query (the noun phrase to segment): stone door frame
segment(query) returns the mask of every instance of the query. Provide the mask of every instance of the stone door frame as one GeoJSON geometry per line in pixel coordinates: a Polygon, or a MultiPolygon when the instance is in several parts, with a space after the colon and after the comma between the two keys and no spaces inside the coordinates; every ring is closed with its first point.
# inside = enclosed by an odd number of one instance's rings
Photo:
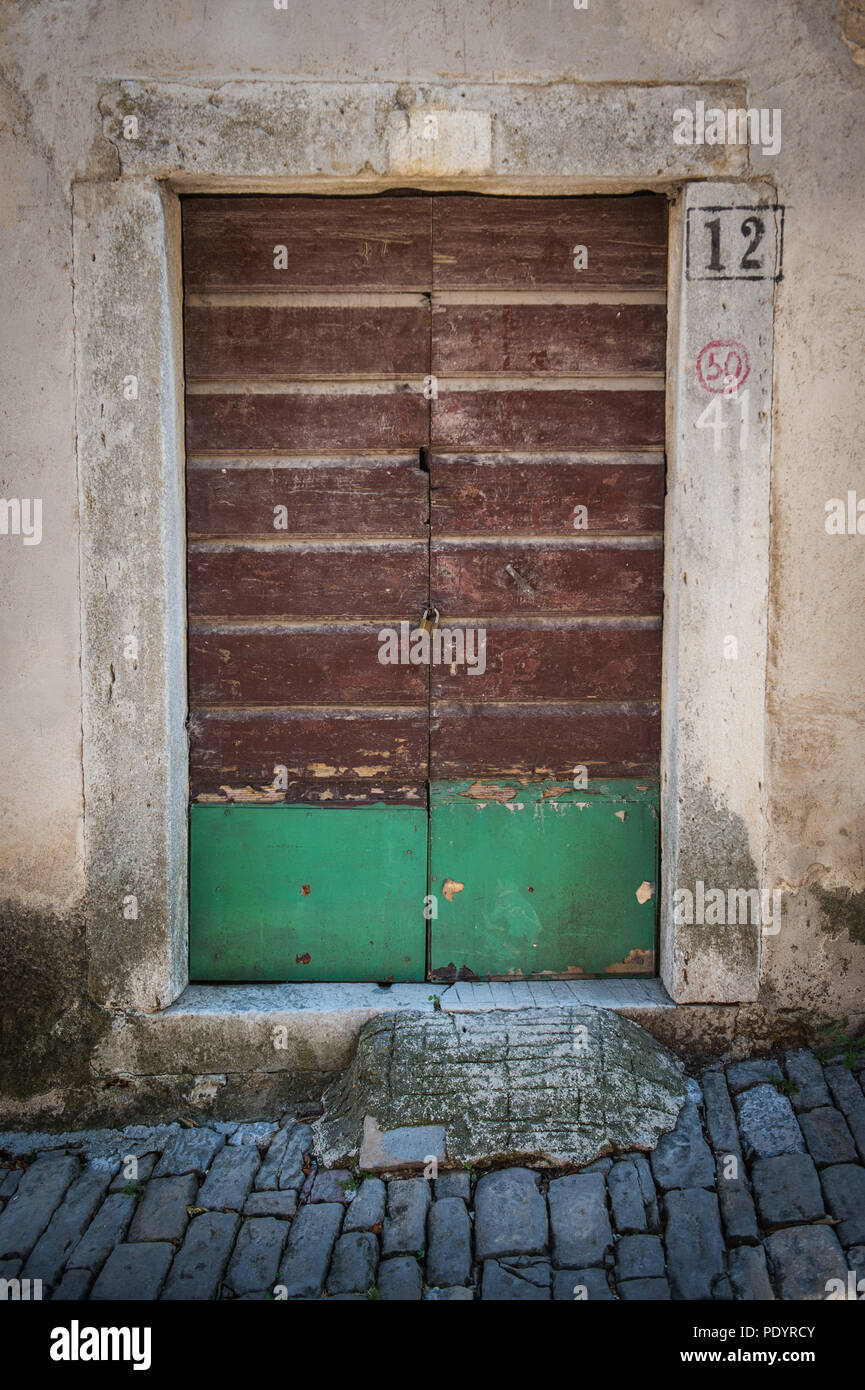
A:
{"type": "Polygon", "coordinates": [[[765,722],[774,280],[728,280],[722,284],[691,278],[685,252],[689,209],[772,205],[772,185],[748,177],[746,146],[677,146],[672,113],[701,101],[724,108],[747,105],[737,84],[644,87],[636,84],[519,86],[227,82],[213,88],[124,82],[100,101],[104,134],[117,152],[118,179],[73,184],[77,450],[80,510],[85,851],[91,994],[103,1006],[156,1013],[175,1001],[188,984],[186,653],[180,193],[371,193],[396,188],[518,195],[665,192],[671,199],[668,295],[667,450],[662,746],[661,980],[676,1003],[732,1003],[757,998],[761,943],[760,924],[708,928],[674,922],[673,898],[676,887],[764,888],[765,863],[765,722]],[[750,431],[727,428],[713,449],[713,432],[695,427],[711,398],[700,385],[695,366],[702,346],[720,339],[744,343],[749,353],[750,431]]]}

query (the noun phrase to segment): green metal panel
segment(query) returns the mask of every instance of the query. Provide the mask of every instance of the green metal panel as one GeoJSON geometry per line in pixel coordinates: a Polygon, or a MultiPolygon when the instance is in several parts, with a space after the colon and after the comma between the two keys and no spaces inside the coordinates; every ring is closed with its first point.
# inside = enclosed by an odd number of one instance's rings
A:
{"type": "Polygon", "coordinates": [[[582,792],[550,782],[525,785],[510,778],[483,782],[434,783],[431,789],[431,892],[436,895],[438,916],[431,923],[432,979],[651,974],[654,968],[658,864],[658,785],[625,781],[593,782],[582,792]]]}
{"type": "Polygon", "coordinates": [[[348,809],[298,806],[192,805],[190,819],[190,975],[193,980],[307,981],[422,981],[425,973],[425,925],[423,907],[426,884],[428,818],[423,807],[378,805],[348,809]]]}

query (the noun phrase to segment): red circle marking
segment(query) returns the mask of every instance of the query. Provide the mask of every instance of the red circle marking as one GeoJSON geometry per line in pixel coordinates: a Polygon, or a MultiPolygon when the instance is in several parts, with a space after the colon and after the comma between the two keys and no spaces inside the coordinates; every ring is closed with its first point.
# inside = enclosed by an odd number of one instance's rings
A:
{"type": "Polygon", "coordinates": [[[733,340],[715,340],[706,344],[701,350],[697,358],[696,369],[699,383],[706,390],[713,393],[722,393],[728,386],[728,378],[732,378],[737,389],[742,386],[750,371],[750,363],[747,351],[742,344],[733,340]]]}

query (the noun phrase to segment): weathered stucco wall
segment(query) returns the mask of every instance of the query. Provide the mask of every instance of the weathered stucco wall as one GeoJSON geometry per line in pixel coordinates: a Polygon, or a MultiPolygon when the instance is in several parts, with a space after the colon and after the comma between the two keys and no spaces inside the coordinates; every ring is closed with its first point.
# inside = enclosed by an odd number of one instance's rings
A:
{"type": "MultiPolygon", "coordinates": [[[[782,141],[776,156],[748,151],[748,171],[771,179],[786,210],[784,278],[776,287],[767,692],[762,776],[750,794],[765,815],[758,853],[763,883],[784,890],[781,931],[763,938],[760,1000],[725,1013],[713,1036],[751,1035],[764,1042],[805,1009],[819,1019],[860,1017],[865,1009],[865,839],[862,580],[865,569],[865,535],[827,535],[824,504],[854,489],[865,497],[861,447],[865,414],[861,323],[865,306],[865,184],[861,134],[865,112],[865,19],[856,0],[732,0],[723,6],[694,0],[592,0],[581,11],[568,0],[514,0],[507,5],[425,0],[302,0],[278,11],[271,0],[94,1],[85,7],[56,0],[23,0],[2,9],[2,256],[7,267],[0,318],[5,392],[1,495],[42,499],[43,535],[38,545],[0,534],[0,610],[2,617],[0,764],[4,770],[0,875],[3,1020],[0,1089],[15,1110],[33,1096],[36,1114],[61,1110],[66,1095],[89,1095],[89,1057],[110,1020],[90,999],[111,997],[103,980],[92,978],[86,942],[82,703],[81,614],[76,448],[75,275],[72,230],[73,185],[85,205],[100,198],[81,186],[136,177],[133,150],[125,167],[105,129],[122,83],[183,84],[191,92],[185,137],[166,153],[166,169],[196,166],[196,125],[218,108],[220,83],[397,83],[389,115],[398,117],[452,87],[454,103],[470,104],[471,84],[632,83],[652,84],[733,83],[754,107],[782,110],[782,141]]],[[[657,173],[678,167],[671,129],[645,130],[645,110],[595,121],[592,88],[573,93],[586,133],[572,127],[574,167],[584,168],[596,148],[613,169],[644,168],[648,140],[659,153],[657,173]]],[[[329,161],[347,182],[388,178],[368,165],[350,110],[335,107],[324,124],[329,161]]],[[[715,787],[690,787],[691,802],[708,808],[703,880],[726,884],[736,853],[715,787]]],[[[706,149],[707,176],[739,173],[739,152],[706,149]]],[[[273,130],[239,127],[234,139],[280,150],[279,109],[273,130]]],[[[515,133],[529,162],[536,131],[515,133]]],[[[737,564],[737,535],[730,533],[725,552],[731,568],[737,564]]],[[[309,123],[310,169],[315,169],[315,112],[309,123]]],[[[130,226],[130,267],[139,255],[130,226]]]]}

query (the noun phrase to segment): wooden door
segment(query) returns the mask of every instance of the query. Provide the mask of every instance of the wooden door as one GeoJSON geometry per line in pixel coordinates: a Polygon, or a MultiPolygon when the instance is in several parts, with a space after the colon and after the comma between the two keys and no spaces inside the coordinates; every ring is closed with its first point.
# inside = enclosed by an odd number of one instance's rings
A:
{"type": "Polygon", "coordinates": [[[191,831],[191,977],[201,979],[423,979],[426,963],[428,671],[409,664],[382,664],[377,658],[379,629],[420,618],[428,596],[428,475],[418,464],[428,433],[429,405],[422,392],[430,351],[431,202],[429,198],[227,198],[184,199],[191,831]]]}
{"type": "Polygon", "coordinates": [[[485,631],[486,670],[482,677],[467,664],[433,666],[431,742],[431,884],[438,908],[430,936],[433,980],[653,973],[657,896],[662,579],[666,212],[664,199],[652,197],[579,199],[435,198],[432,370],[439,384],[432,411],[431,597],[443,624],[485,631]]]}
{"type": "Polygon", "coordinates": [[[408,980],[647,972],[653,969],[657,870],[666,215],[662,198],[516,199],[423,195],[362,198],[188,198],[183,205],[187,397],[192,979],[408,980]],[[406,660],[406,642],[425,612],[437,617],[427,664],[406,660]],[[398,633],[396,660],[382,660],[383,633],[398,633]],[[484,670],[465,655],[484,633],[484,670]],[[463,651],[438,641],[443,633],[464,635],[463,651]]]}

